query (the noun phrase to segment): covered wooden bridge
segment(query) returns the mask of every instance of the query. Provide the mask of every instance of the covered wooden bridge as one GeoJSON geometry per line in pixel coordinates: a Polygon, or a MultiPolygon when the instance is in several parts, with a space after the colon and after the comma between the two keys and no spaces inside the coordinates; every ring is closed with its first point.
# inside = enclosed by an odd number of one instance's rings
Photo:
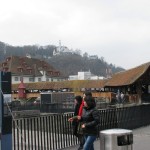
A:
{"type": "MultiPolygon", "coordinates": [[[[61,92],[65,91],[74,92],[76,96],[78,94],[82,95],[85,90],[90,90],[92,93],[94,97],[106,97],[111,101],[116,95],[118,91],[122,92],[128,97],[129,101],[138,103],[145,102],[150,102],[150,62],[148,62],[137,67],[121,72],[114,74],[111,78],[103,80],[76,80],[70,81],[50,82],[44,82],[28,83],[24,83],[25,88],[26,98],[35,97],[39,97],[41,92],[61,92]]],[[[18,92],[18,90],[19,84],[13,84],[12,87],[12,97],[15,99],[19,99],[18,92]]]]}

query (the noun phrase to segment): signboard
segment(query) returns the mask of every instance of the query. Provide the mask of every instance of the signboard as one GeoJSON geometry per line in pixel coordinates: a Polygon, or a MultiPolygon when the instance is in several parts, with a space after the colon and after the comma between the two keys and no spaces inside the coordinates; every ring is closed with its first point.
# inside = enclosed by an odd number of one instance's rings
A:
{"type": "Polygon", "coordinates": [[[10,104],[11,102],[11,73],[9,72],[0,72],[0,136],[1,134],[0,141],[0,150],[12,150],[12,120],[10,104]]]}

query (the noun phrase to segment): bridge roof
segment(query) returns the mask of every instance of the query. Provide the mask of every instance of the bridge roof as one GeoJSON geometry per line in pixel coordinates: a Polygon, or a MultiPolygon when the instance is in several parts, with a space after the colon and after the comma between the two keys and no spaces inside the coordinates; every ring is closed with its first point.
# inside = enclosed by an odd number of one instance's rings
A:
{"type": "Polygon", "coordinates": [[[111,79],[109,79],[105,85],[106,86],[119,86],[130,85],[134,83],[135,82],[147,72],[150,67],[150,62],[143,64],[137,67],[124,71],[114,74],[111,79]]]}
{"type": "MultiPolygon", "coordinates": [[[[43,90],[41,89],[45,90],[43,89],[47,90],[54,89],[58,90],[56,89],[67,88],[65,89],[70,88],[74,89],[77,88],[100,88],[104,87],[104,86],[106,82],[106,80],[74,80],[70,81],[66,81],[52,82],[42,82],[28,83],[24,83],[27,90],[33,90],[31,89],[38,90],[43,90]]],[[[12,86],[12,90],[18,90],[18,84],[13,84],[12,86]]]]}

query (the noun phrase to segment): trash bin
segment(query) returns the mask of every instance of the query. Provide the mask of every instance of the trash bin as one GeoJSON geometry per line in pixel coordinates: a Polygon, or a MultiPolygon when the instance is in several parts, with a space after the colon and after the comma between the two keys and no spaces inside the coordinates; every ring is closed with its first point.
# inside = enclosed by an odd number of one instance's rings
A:
{"type": "Polygon", "coordinates": [[[100,132],[100,150],[132,150],[133,140],[133,134],[131,130],[121,129],[107,129],[109,130],[104,130],[100,132]]]}

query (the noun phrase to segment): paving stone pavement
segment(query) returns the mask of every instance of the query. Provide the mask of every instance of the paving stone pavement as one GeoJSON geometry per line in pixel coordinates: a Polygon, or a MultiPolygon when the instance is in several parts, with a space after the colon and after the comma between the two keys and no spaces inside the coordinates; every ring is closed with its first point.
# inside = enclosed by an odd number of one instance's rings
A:
{"type": "MultiPolygon", "coordinates": [[[[150,150],[150,125],[148,126],[143,127],[136,129],[132,130],[133,134],[133,150],[150,150]]],[[[95,141],[94,146],[95,150],[100,150],[100,140],[96,140],[98,141],[95,141]]],[[[79,146],[78,144],[77,146],[69,147],[70,148],[65,148],[65,150],[77,150],[79,146]]]]}

